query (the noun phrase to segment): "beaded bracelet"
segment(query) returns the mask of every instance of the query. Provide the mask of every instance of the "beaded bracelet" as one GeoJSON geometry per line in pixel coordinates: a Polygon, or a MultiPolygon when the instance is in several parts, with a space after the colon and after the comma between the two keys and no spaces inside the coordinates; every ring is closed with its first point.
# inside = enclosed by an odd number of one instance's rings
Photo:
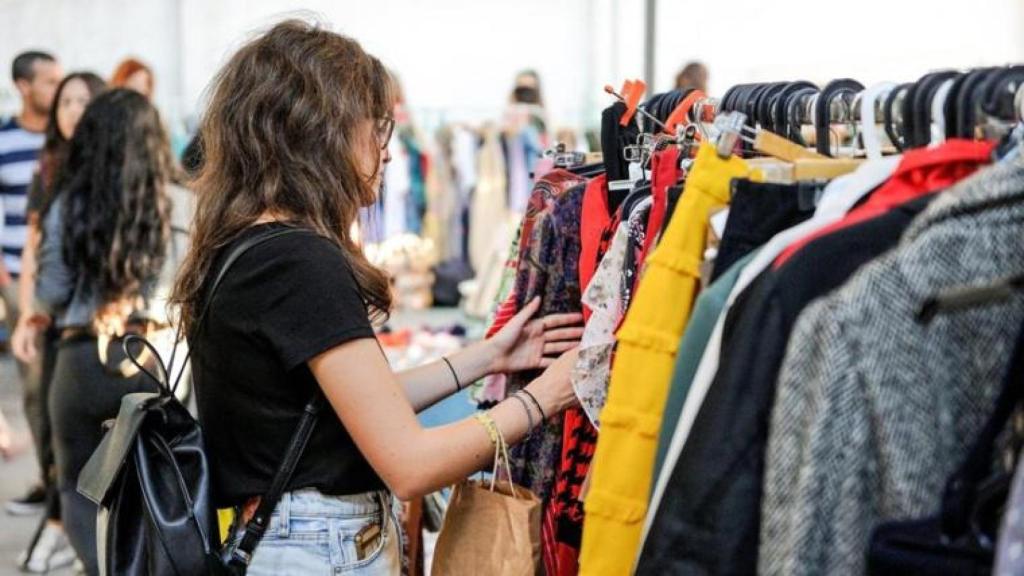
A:
{"type": "Polygon", "coordinates": [[[501,436],[495,422],[491,416],[484,412],[478,412],[473,416],[486,430],[493,446],[497,449],[500,443],[501,436]]]}

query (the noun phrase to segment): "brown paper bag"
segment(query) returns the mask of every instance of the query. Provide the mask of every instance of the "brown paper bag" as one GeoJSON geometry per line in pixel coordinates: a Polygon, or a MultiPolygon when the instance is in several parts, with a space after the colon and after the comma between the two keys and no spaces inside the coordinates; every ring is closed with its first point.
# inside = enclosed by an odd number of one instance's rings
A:
{"type": "MultiPolygon", "coordinates": [[[[532,576],[543,574],[540,537],[542,508],[540,499],[530,491],[507,480],[495,482],[495,474],[489,482],[465,480],[454,487],[434,553],[432,572],[433,576],[475,576],[483,574],[498,576],[532,576]]],[[[496,452],[495,472],[499,459],[507,459],[507,448],[502,440],[496,452]]]]}

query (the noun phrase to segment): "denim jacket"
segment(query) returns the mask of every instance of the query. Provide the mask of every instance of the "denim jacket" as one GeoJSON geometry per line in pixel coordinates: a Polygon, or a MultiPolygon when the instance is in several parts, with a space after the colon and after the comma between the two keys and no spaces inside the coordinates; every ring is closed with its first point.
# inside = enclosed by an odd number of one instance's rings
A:
{"type": "MultiPolygon", "coordinates": [[[[63,251],[64,223],[64,211],[58,199],[45,215],[42,223],[43,237],[38,251],[34,309],[52,315],[56,328],[81,327],[90,326],[98,309],[102,304],[97,286],[78,276],[75,270],[65,259],[63,251]]],[[[144,305],[134,318],[162,323],[167,323],[166,305],[178,266],[188,249],[189,233],[194,205],[194,193],[178,186],[168,185],[167,192],[172,205],[171,220],[172,230],[166,259],[162,270],[158,277],[144,283],[141,293],[144,305]]]]}

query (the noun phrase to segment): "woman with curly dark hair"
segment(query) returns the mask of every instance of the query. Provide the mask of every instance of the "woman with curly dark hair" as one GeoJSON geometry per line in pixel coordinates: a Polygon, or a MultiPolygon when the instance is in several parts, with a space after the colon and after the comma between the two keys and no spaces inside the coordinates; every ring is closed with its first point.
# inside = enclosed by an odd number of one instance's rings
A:
{"type": "Polygon", "coordinates": [[[153,384],[128,371],[117,340],[126,333],[148,333],[166,326],[165,299],[168,283],[173,278],[178,248],[171,242],[172,210],[187,210],[188,194],[170,184],[174,166],[166,135],[157,112],[144,96],[128,89],[116,89],[100,95],[87,107],[72,139],[65,168],[56,183],[57,194],[43,221],[43,239],[39,253],[35,303],[31,325],[37,328],[52,323],[61,333],[49,402],[59,490],[67,535],[89,574],[97,574],[96,507],[76,492],[77,475],[102,439],[104,421],[116,417],[123,394],[153,389],[153,384]]]}
{"type": "Polygon", "coordinates": [[[89,102],[107,87],[105,83],[97,74],[89,72],[75,72],[67,75],[58,85],[50,112],[38,170],[29,189],[27,203],[28,235],[23,252],[18,296],[21,313],[11,339],[11,349],[16,358],[31,366],[38,366],[32,377],[39,378],[38,390],[40,414],[31,421],[37,426],[33,431],[37,448],[37,457],[44,474],[44,486],[46,493],[46,519],[26,551],[19,556],[18,563],[26,572],[40,573],[73,562],[74,555],[64,535],[56,486],[49,413],[47,405],[59,333],[49,330],[40,338],[37,331],[29,327],[35,287],[36,256],[41,235],[40,216],[49,204],[56,181],[66,162],[70,140],[89,102]]]}
{"type": "Polygon", "coordinates": [[[247,522],[266,492],[308,401],[321,392],[328,400],[249,568],[249,575],[334,573],[399,574],[401,545],[392,506],[396,499],[413,499],[458,481],[491,463],[499,434],[513,444],[544,418],[554,416],[575,401],[568,374],[575,361],[574,348],[581,334],[579,314],[530,319],[539,304],[533,301],[498,334],[439,361],[398,374],[392,372],[373,332],[371,318],[387,315],[391,302],[387,276],[368,261],[350,233],[360,209],[376,201],[393,126],[393,98],[387,70],[353,40],[294,19],[282,23],[239,49],[216,78],[200,132],[206,157],[195,185],[198,198],[192,247],[179,277],[173,299],[180,304],[193,356],[193,378],[211,468],[213,501],[220,508],[234,507],[247,522]],[[485,374],[543,368],[547,369],[519,394],[476,416],[444,427],[425,429],[414,415],[485,374]],[[210,300],[211,281],[235,247],[254,238],[266,239],[237,259],[210,300]],[[270,231],[301,229],[275,238],[270,231]]]}

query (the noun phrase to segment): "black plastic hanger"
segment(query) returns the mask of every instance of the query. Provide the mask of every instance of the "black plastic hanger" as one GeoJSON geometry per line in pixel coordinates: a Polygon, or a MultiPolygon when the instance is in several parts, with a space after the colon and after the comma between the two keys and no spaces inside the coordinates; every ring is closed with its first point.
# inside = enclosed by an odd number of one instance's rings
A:
{"type": "Polygon", "coordinates": [[[912,146],[917,148],[927,146],[931,140],[931,117],[932,103],[935,95],[939,88],[948,80],[956,78],[961,73],[951,70],[926,74],[917,82],[911,105],[911,109],[913,121],[912,146]]]}
{"type": "Polygon", "coordinates": [[[902,103],[905,98],[908,91],[912,84],[909,83],[896,86],[888,95],[883,105],[883,120],[885,131],[892,143],[899,152],[905,150],[903,134],[900,131],[902,127],[897,125],[897,111],[902,115],[901,109],[902,103]]]}
{"type": "Polygon", "coordinates": [[[976,70],[968,74],[957,98],[957,137],[967,139],[973,139],[975,135],[977,104],[981,100],[980,90],[990,76],[997,73],[1002,67],[991,67],[976,70]]]}
{"type": "Polygon", "coordinates": [[[772,131],[784,137],[788,135],[787,110],[786,106],[789,98],[792,94],[800,90],[810,89],[817,90],[817,87],[812,83],[808,81],[798,81],[790,83],[772,97],[772,110],[771,117],[773,126],[772,131]]]}
{"type": "Polygon", "coordinates": [[[745,113],[752,124],[756,123],[756,111],[759,97],[770,87],[770,84],[758,84],[746,94],[741,111],[745,113]]]}
{"type": "Polygon", "coordinates": [[[787,82],[777,82],[771,84],[762,92],[757,101],[754,114],[756,123],[763,129],[773,130],[773,124],[771,111],[774,97],[787,87],[791,83],[787,82]]]}
{"type": "Polygon", "coordinates": [[[814,122],[816,133],[816,148],[819,153],[831,157],[830,142],[830,113],[831,103],[838,97],[845,94],[853,94],[864,90],[864,85],[854,79],[835,79],[823,88],[815,104],[814,117],[814,122]]]}
{"type": "Polygon", "coordinates": [[[1015,99],[1017,91],[1024,82],[1024,66],[1013,66],[999,70],[989,77],[981,89],[980,109],[987,115],[1009,123],[1016,123],[1018,119],[1015,99]]]}
{"type": "Polygon", "coordinates": [[[789,94],[784,103],[785,112],[784,119],[784,130],[782,135],[795,142],[803,146],[807,146],[806,140],[802,136],[802,124],[800,119],[802,115],[802,108],[807,99],[812,97],[819,92],[818,88],[814,87],[809,88],[801,88],[789,94]]]}
{"type": "Polygon", "coordinates": [[[947,139],[957,138],[958,112],[957,102],[967,80],[973,72],[968,72],[955,79],[945,103],[944,108],[945,122],[946,130],[945,134],[947,139]]]}

